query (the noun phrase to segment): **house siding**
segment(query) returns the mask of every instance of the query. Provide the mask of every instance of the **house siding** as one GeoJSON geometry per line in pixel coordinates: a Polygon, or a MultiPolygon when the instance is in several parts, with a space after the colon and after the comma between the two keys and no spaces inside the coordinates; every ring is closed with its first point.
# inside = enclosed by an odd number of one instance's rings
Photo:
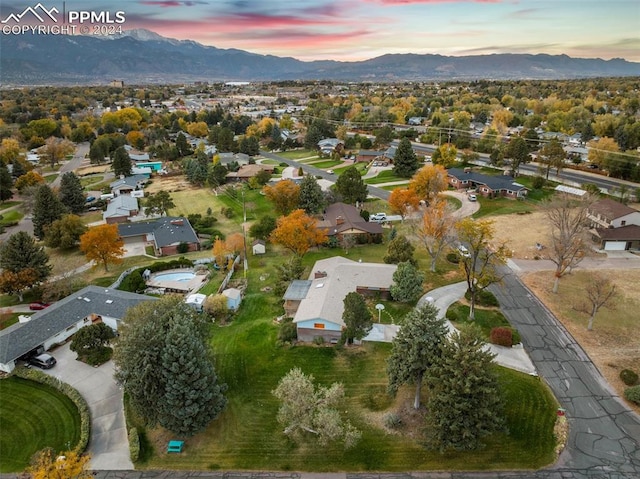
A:
{"type": "MultiPolygon", "coordinates": [[[[174,255],[178,254],[177,250],[178,246],[179,245],[172,245],[166,246],[159,248],[160,256],[167,256],[174,255]]],[[[196,243],[189,243],[187,252],[191,252],[198,251],[200,245],[196,243]]]]}

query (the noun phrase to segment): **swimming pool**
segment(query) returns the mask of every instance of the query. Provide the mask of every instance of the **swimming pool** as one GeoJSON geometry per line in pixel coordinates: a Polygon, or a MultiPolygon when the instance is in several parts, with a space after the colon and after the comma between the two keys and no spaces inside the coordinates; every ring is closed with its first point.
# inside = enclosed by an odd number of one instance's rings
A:
{"type": "Polygon", "coordinates": [[[157,282],[160,281],[169,281],[186,282],[192,280],[196,276],[194,272],[186,271],[188,272],[179,272],[163,273],[157,274],[153,276],[153,280],[157,282]]]}

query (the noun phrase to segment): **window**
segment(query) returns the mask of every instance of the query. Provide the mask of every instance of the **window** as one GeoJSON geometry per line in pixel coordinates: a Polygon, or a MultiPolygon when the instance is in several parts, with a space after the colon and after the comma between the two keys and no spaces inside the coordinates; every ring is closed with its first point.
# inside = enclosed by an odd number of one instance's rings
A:
{"type": "Polygon", "coordinates": [[[621,226],[625,226],[626,225],[626,221],[624,220],[621,221],[621,226]]]}
{"type": "Polygon", "coordinates": [[[325,327],[324,323],[314,323],[314,329],[324,329],[325,327]]]}

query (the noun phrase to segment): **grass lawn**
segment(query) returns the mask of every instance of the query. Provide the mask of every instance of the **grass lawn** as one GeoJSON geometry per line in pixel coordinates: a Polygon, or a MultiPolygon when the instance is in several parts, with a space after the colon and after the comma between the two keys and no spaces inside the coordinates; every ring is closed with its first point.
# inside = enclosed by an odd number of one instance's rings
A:
{"type": "Polygon", "coordinates": [[[476,307],[475,312],[475,320],[470,322],[469,317],[470,306],[457,301],[449,307],[448,315],[454,314],[457,319],[452,320],[452,324],[458,328],[464,324],[475,324],[480,328],[487,341],[490,336],[491,329],[495,327],[511,327],[510,323],[498,309],[487,309],[476,307]]]}
{"type": "Polygon", "coordinates": [[[334,169],[335,174],[340,174],[349,168],[354,167],[359,171],[362,175],[366,173],[366,163],[362,162],[358,162],[351,165],[348,165],[334,169]]]}
{"type": "Polygon", "coordinates": [[[18,317],[21,315],[31,315],[27,313],[0,313],[0,330],[5,329],[14,324],[18,323],[18,317]]]}
{"type": "Polygon", "coordinates": [[[60,175],[56,174],[52,174],[44,176],[45,182],[50,184],[60,175]]]}
{"type": "Polygon", "coordinates": [[[0,202],[0,213],[4,210],[11,208],[20,204],[22,203],[19,201],[6,201],[4,202],[0,202]]]}
{"type": "MultiPolygon", "coordinates": [[[[413,470],[538,468],[553,461],[553,427],[556,406],[549,392],[539,381],[515,372],[499,369],[500,382],[508,399],[507,418],[510,434],[497,434],[488,439],[489,447],[480,451],[442,454],[424,449],[418,440],[386,431],[381,424],[384,414],[402,409],[411,395],[411,387],[395,399],[386,395],[386,362],[390,349],[390,344],[377,344],[341,349],[314,346],[276,347],[277,327],[273,319],[282,313],[279,296],[260,291],[275,281],[274,267],[283,257],[275,252],[250,261],[249,287],[240,312],[229,326],[214,326],[212,343],[219,378],[228,384],[228,405],[222,415],[202,434],[186,440],[186,455],[169,455],[164,452],[169,434],[158,430],[147,432],[156,454],[141,466],[146,468],[191,469],[212,470],[223,469],[327,471],[390,471],[413,470]],[[363,433],[362,441],[353,449],[346,452],[339,446],[320,447],[311,440],[297,445],[286,438],[276,420],[278,404],[271,393],[281,377],[295,365],[315,377],[318,384],[325,385],[341,380],[345,387],[344,411],[363,433]]],[[[379,251],[374,246],[362,251],[363,260],[379,251]]],[[[304,264],[311,264],[314,255],[310,253],[304,257],[304,264]]]]}
{"type": "Polygon", "coordinates": [[[289,151],[275,153],[279,156],[292,160],[298,160],[302,158],[318,157],[318,152],[315,150],[291,150],[289,151]]]}
{"type": "Polygon", "coordinates": [[[23,217],[24,215],[19,211],[14,209],[5,213],[2,213],[2,217],[0,220],[0,225],[6,225],[11,223],[20,221],[23,217]]]}
{"type": "Polygon", "coordinates": [[[382,171],[376,176],[372,178],[364,179],[365,183],[374,185],[377,184],[390,182],[401,181],[410,181],[406,178],[403,178],[395,175],[391,169],[382,171]]]}
{"type": "Polygon", "coordinates": [[[0,432],[0,472],[16,472],[28,467],[30,457],[37,451],[46,447],[51,447],[57,452],[74,447],[80,438],[80,417],[77,409],[71,400],[51,387],[18,378],[0,379],[0,432]]]}
{"type": "Polygon", "coordinates": [[[490,216],[502,215],[516,213],[521,214],[525,214],[528,212],[532,212],[538,209],[538,207],[529,201],[504,198],[496,198],[492,199],[484,198],[480,198],[480,208],[478,212],[473,215],[473,218],[484,218],[490,216]]]}
{"type": "Polygon", "coordinates": [[[306,162],[304,163],[314,166],[314,167],[323,169],[324,168],[330,168],[332,167],[343,163],[343,161],[339,160],[320,160],[322,161],[312,162],[313,163],[306,162]]]}
{"type": "Polygon", "coordinates": [[[96,175],[94,176],[84,177],[80,179],[80,182],[84,189],[96,189],[94,185],[103,181],[104,177],[103,175],[96,175]]]}

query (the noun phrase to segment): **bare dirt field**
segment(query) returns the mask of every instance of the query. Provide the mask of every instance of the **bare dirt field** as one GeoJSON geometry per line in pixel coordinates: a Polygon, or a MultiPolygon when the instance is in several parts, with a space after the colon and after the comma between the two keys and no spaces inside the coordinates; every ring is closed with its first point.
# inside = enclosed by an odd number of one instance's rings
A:
{"type": "MultiPolygon", "coordinates": [[[[636,287],[640,282],[640,270],[600,270],[596,271],[580,271],[565,276],[561,279],[559,294],[550,292],[553,278],[551,272],[539,272],[526,274],[522,279],[543,303],[551,310],[587,353],[603,375],[619,396],[623,398],[623,392],[626,387],[619,377],[620,370],[627,368],[640,374],[640,314],[640,296],[636,287]],[[592,280],[595,273],[609,279],[616,285],[617,295],[613,302],[615,307],[601,309],[596,316],[592,332],[587,330],[588,315],[577,310],[585,300],[585,286],[592,280]]],[[[639,413],[640,407],[627,403],[639,413]]]]}
{"type": "Polygon", "coordinates": [[[177,176],[168,175],[164,176],[156,175],[148,186],[145,187],[145,193],[149,193],[152,194],[162,190],[166,191],[170,193],[172,192],[190,190],[201,189],[190,184],[186,179],[184,175],[175,175],[177,176]]]}
{"type": "Polygon", "coordinates": [[[528,214],[519,214],[501,215],[489,218],[494,221],[494,224],[496,233],[495,238],[497,243],[506,242],[509,248],[512,252],[512,257],[520,259],[534,259],[535,256],[544,256],[544,250],[540,251],[536,248],[536,243],[549,246],[550,228],[544,216],[544,212],[536,211],[528,214]]]}

